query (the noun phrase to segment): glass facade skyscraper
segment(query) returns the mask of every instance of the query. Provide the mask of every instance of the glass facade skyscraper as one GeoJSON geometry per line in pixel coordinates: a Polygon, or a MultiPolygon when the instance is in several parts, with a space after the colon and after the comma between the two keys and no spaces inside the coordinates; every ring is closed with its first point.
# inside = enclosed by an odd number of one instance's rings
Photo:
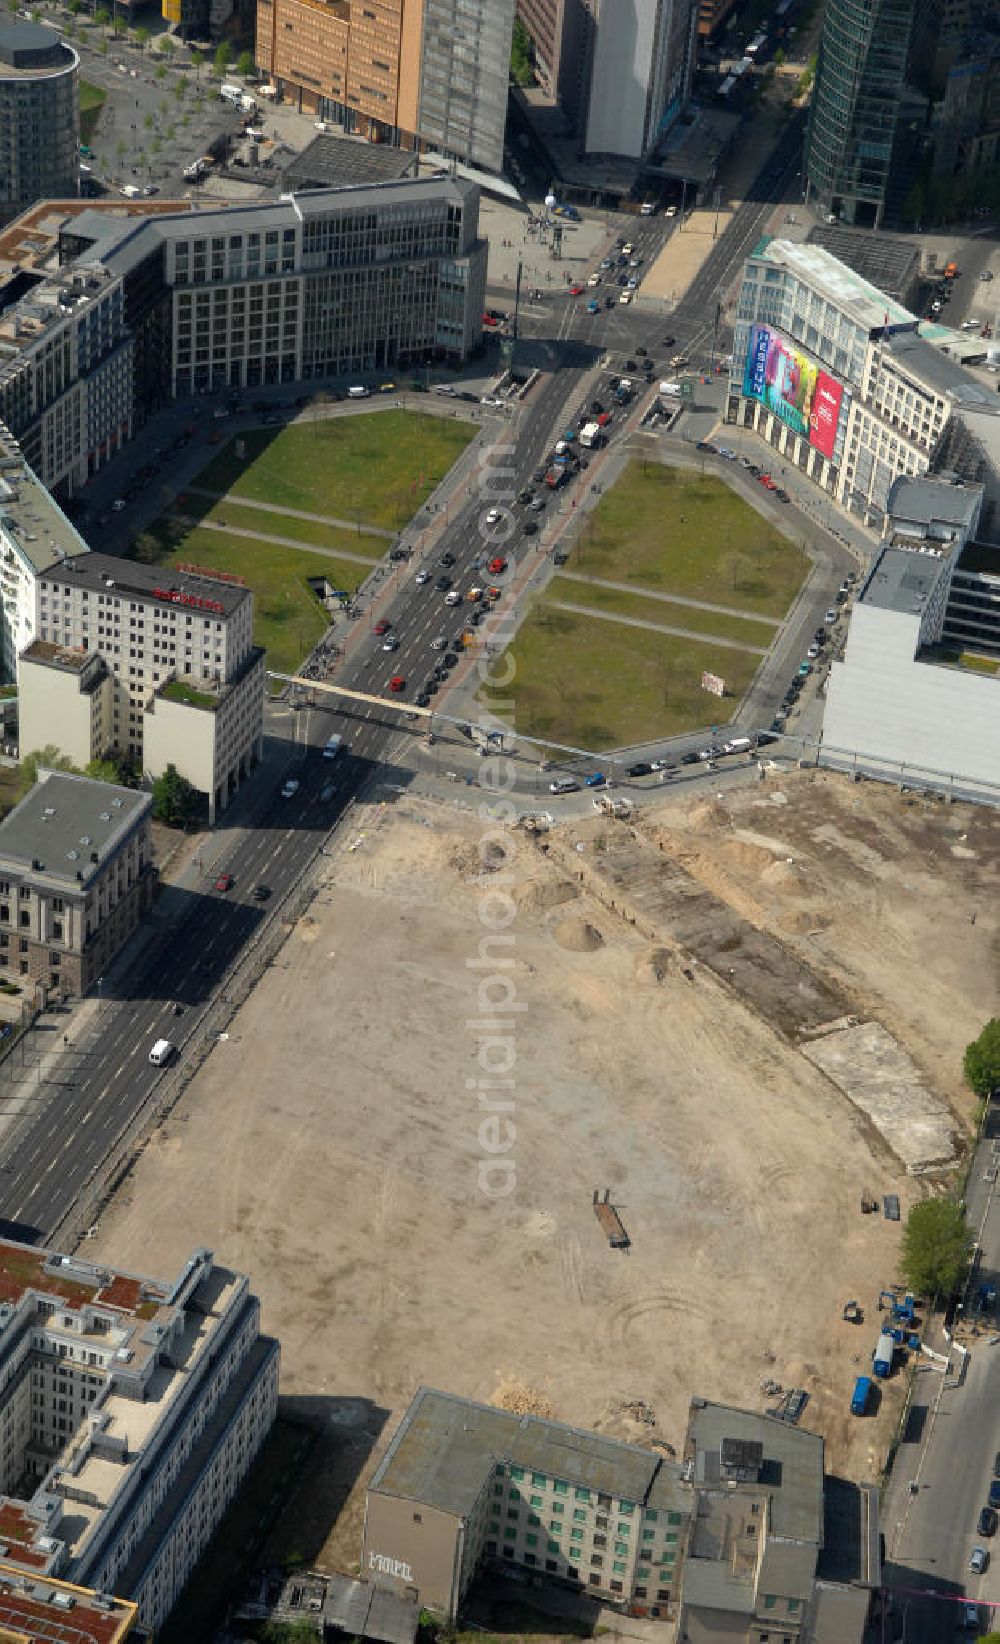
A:
{"type": "Polygon", "coordinates": [[[902,97],[920,0],[827,0],[805,151],[806,194],[843,221],[864,226],[881,225],[902,97]]]}

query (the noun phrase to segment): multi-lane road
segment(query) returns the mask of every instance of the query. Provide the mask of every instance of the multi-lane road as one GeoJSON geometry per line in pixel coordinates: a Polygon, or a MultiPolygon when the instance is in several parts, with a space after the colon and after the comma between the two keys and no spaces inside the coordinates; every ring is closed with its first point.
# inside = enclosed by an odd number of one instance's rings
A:
{"type": "MultiPolygon", "coordinates": [[[[384,760],[405,721],[384,710],[370,709],[351,716],[319,711],[286,716],[279,775],[296,774],[301,785],[291,799],[283,799],[273,776],[239,800],[229,855],[217,861],[197,888],[173,895],[172,922],[146,946],[124,981],[104,984],[96,1021],[82,1036],[70,1027],[68,1046],[53,1058],[53,1025],[31,1032],[21,1068],[48,1056],[49,1073],[33,1092],[24,1117],[8,1130],[0,1147],[0,1219],[16,1236],[48,1239],[94,1176],[113,1144],[143,1109],[158,1080],[171,1075],[149,1064],[149,1049],[159,1036],[175,1042],[181,1054],[204,1032],[201,1018],[230,965],[307,870],[338,815],[374,768],[384,760]],[[318,752],[334,725],[344,731],[350,749],[331,767],[318,752]],[[214,891],[214,878],[223,871],[234,876],[229,892],[214,891]],[[331,801],[319,797],[329,780],[338,787],[331,801]],[[255,898],[259,884],[270,891],[266,901],[255,898]]],[[[464,498],[457,498],[433,555],[431,583],[416,586],[416,563],[403,565],[387,612],[400,649],[384,653],[373,634],[353,649],[341,683],[384,695],[394,673],[408,680],[401,708],[422,688],[437,658],[430,641],[460,634],[467,607],[449,609],[434,584],[443,553],[455,556],[446,574],[463,595],[482,574],[482,559],[494,546],[480,522],[492,501],[509,501],[528,485],[567,415],[585,403],[588,383],[606,350],[630,353],[645,340],[655,359],[665,361],[664,332],[675,334],[679,353],[704,355],[715,307],[695,291],[666,320],[651,321],[638,304],[587,315],[585,300],[554,297],[525,318],[524,330],[544,372],[513,423],[501,492],[472,481],[464,498]]],[[[783,198],[795,165],[791,158],[767,165],[754,200],[736,215],[695,282],[714,298],[723,288],[774,202],[783,198]]],[[[663,243],[664,219],[638,220],[629,232],[648,265],[663,243]]],[[[518,533],[500,551],[513,556],[538,544],[520,528],[530,512],[517,507],[518,533]]]]}

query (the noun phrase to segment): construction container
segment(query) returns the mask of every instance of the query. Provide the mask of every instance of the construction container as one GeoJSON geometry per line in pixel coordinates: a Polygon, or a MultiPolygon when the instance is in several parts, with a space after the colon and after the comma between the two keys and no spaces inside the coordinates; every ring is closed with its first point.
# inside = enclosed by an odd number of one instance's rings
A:
{"type": "Polygon", "coordinates": [[[859,1376],[856,1380],[851,1400],[851,1414],[858,1416],[864,1416],[867,1412],[872,1386],[871,1378],[867,1376],[859,1376]]]}
{"type": "Polygon", "coordinates": [[[891,1333],[886,1330],[880,1334],[873,1356],[873,1365],[875,1376],[881,1378],[886,1378],[890,1376],[892,1371],[895,1348],[895,1344],[891,1333]]]}

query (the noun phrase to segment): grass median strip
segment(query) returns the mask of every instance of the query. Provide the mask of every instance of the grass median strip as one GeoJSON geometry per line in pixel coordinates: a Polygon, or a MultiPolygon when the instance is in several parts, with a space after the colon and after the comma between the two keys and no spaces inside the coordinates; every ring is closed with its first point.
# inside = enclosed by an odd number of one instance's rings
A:
{"type": "Polygon", "coordinates": [[[360,555],[373,561],[384,557],[388,545],[386,539],[366,533],[298,519],[293,516],[241,506],[233,500],[223,500],[204,510],[204,500],[186,494],[180,506],[184,514],[201,524],[248,532],[257,537],[298,542],[328,550],[335,555],[339,551],[355,556],[360,555]]]}
{"type": "Polygon", "coordinates": [[[397,409],[312,421],[283,428],[250,430],[231,443],[198,475],[198,483],[211,490],[275,504],[392,529],[406,525],[478,431],[465,420],[450,420],[397,409]],[[240,445],[246,455],[236,455],[240,445]]]}
{"type": "Polygon", "coordinates": [[[749,614],[784,617],[810,568],[805,548],[783,535],[719,478],[641,460],[631,462],[615,485],[602,498],[584,526],[573,553],[572,570],[664,592],[745,608],[749,614]]]}
{"type": "Polygon", "coordinates": [[[512,685],[504,691],[480,693],[485,706],[514,698],[514,729],[595,751],[671,736],[716,721],[725,721],[755,673],[760,659],[752,653],[714,648],[708,641],[701,643],[553,609],[542,600],[527,615],[512,645],[514,672],[512,685]],[[723,675],[731,705],[709,697],[700,686],[704,671],[723,675]]]}
{"type": "Polygon", "coordinates": [[[619,615],[650,623],[654,627],[672,626],[708,635],[715,635],[765,651],[775,638],[775,628],[769,624],[704,610],[686,603],[644,598],[640,592],[632,594],[571,578],[556,575],[547,586],[545,598],[577,605],[586,605],[611,615],[619,615]]]}

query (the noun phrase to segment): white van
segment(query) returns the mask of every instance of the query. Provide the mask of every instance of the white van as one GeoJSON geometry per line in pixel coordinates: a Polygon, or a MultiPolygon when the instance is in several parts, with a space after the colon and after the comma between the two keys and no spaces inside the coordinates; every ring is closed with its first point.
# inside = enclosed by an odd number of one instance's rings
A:
{"type": "Polygon", "coordinates": [[[162,1067],[170,1060],[173,1054],[174,1047],[169,1040],[160,1038],[155,1042],[149,1053],[149,1063],[155,1066],[162,1067]]]}
{"type": "Polygon", "coordinates": [[[723,749],[723,753],[727,755],[742,753],[748,753],[752,747],[751,739],[747,737],[738,737],[724,743],[723,749]]]}
{"type": "Polygon", "coordinates": [[[324,747],[322,757],[327,760],[335,760],[341,751],[343,744],[343,739],[341,735],[334,734],[329,737],[324,747]]]}
{"type": "Polygon", "coordinates": [[[665,380],[660,382],[659,387],[659,395],[666,397],[679,397],[681,393],[681,386],[679,382],[665,380]]]}
{"type": "Polygon", "coordinates": [[[239,105],[244,97],[244,90],[242,86],[231,83],[221,83],[219,90],[219,95],[222,100],[232,104],[239,105]]]}
{"type": "Polygon", "coordinates": [[[348,388],[348,398],[353,399],[358,399],[368,397],[370,392],[367,387],[356,385],[348,388]]]}

